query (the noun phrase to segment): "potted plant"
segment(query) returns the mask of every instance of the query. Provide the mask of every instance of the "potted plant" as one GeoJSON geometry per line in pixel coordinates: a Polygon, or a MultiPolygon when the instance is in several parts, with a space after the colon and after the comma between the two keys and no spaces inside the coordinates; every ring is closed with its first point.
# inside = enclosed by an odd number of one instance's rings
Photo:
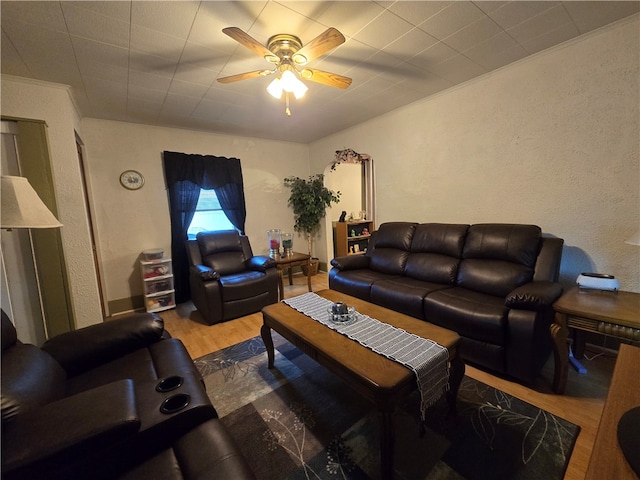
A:
{"type": "MultiPolygon", "coordinates": [[[[334,192],[324,186],[323,180],[324,174],[317,174],[306,179],[307,180],[297,177],[288,177],[284,179],[285,185],[291,189],[291,194],[288,201],[288,205],[293,209],[294,215],[294,231],[303,233],[306,236],[308,245],[308,252],[311,257],[312,253],[313,238],[320,229],[320,222],[325,216],[327,207],[334,203],[339,203],[340,192],[334,192]]],[[[311,269],[317,271],[317,258],[315,263],[313,261],[311,269]]],[[[305,274],[312,274],[311,271],[305,274]]]]}

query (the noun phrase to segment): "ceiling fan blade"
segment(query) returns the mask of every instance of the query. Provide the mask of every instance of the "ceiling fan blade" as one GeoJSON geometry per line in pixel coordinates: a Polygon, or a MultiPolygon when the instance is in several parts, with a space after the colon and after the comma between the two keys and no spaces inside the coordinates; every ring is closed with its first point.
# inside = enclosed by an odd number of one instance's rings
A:
{"type": "Polygon", "coordinates": [[[262,76],[267,76],[275,72],[275,70],[260,70],[256,71],[248,72],[220,78],[217,79],[218,82],[225,84],[247,79],[256,78],[262,76]]]}
{"type": "Polygon", "coordinates": [[[222,31],[227,35],[266,60],[272,63],[277,63],[280,59],[276,56],[263,45],[238,27],[226,27],[222,31]]]}
{"type": "Polygon", "coordinates": [[[318,57],[345,42],[345,38],[337,29],[330,27],[294,54],[292,58],[295,64],[300,65],[305,65],[310,61],[318,57]]]}
{"type": "Polygon", "coordinates": [[[315,69],[305,68],[300,71],[301,78],[312,81],[333,87],[343,89],[347,88],[352,84],[352,79],[348,77],[315,69]]]}

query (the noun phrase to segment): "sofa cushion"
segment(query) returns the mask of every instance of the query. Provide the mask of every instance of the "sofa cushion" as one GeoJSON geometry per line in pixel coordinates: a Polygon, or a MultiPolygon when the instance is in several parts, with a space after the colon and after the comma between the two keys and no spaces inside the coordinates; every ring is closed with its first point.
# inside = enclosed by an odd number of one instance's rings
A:
{"type": "Polygon", "coordinates": [[[207,235],[208,232],[202,232],[197,235],[197,240],[203,264],[212,269],[221,275],[226,275],[236,273],[245,270],[245,256],[240,237],[237,231],[230,230],[228,231],[218,232],[214,235],[207,235]]]}
{"type": "Polygon", "coordinates": [[[457,285],[473,290],[497,296],[504,297],[516,288],[532,280],[537,256],[540,248],[541,231],[539,227],[531,225],[490,224],[481,224],[470,226],[463,251],[463,257],[458,272],[457,285]]]}
{"type": "Polygon", "coordinates": [[[505,297],[513,290],[517,287],[531,281],[533,277],[533,272],[530,268],[512,263],[495,260],[481,260],[471,259],[461,261],[456,285],[498,297],[501,297],[503,303],[505,297]]]}
{"type": "Polygon", "coordinates": [[[396,275],[389,275],[368,269],[348,270],[342,271],[334,268],[329,275],[329,288],[367,301],[371,301],[370,291],[373,284],[378,281],[390,279],[399,277],[396,275]]]}
{"type": "Polygon", "coordinates": [[[461,258],[469,225],[463,224],[454,224],[426,223],[416,226],[411,245],[411,251],[415,253],[437,253],[451,257],[457,258],[461,258]]]}
{"type": "Polygon", "coordinates": [[[503,304],[505,299],[459,287],[453,287],[432,292],[424,299],[424,320],[455,331],[462,336],[474,339],[478,341],[502,346],[506,344],[507,336],[507,326],[508,308],[503,304]]]}
{"type": "Polygon", "coordinates": [[[457,277],[458,269],[468,225],[428,223],[418,225],[415,230],[411,245],[411,254],[407,260],[405,267],[405,275],[422,281],[441,283],[447,285],[454,285],[457,277]]]}
{"type": "Polygon", "coordinates": [[[236,274],[221,276],[219,281],[222,288],[222,297],[223,302],[247,299],[267,292],[269,284],[268,285],[266,274],[262,272],[249,270],[236,274]]]}
{"type": "Polygon", "coordinates": [[[407,260],[405,267],[405,276],[421,281],[441,283],[445,285],[454,285],[456,281],[460,260],[456,258],[434,253],[412,253],[407,260]]]}
{"type": "Polygon", "coordinates": [[[533,225],[495,224],[476,224],[469,228],[463,251],[463,258],[488,259],[502,260],[515,263],[534,268],[540,247],[541,231],[540,227],[533,225]]]}
{"type": "Polygon", "coordinates": [[[448,288],[447,285],[421,281],[410,277],[398,277],[389,279],[376,281],[371,288],[371,302],[410,316],[421,319],[423,318],[423,300],[425,296],[434,291],[448,288]]]}
{"type": "Polygon", "coordinates": [[[403,274],[405,265],[409,255],[413,235],[416,225],[415,223],[401,222],[389,222],[381,225],[376,233],[374,240],[373,250],[367,253],[371,259],[369,268],[377,272],[392,275],[399,275],[403,274]]]}
{"type": "Polygon", "coordinates": [[[387,222],[380,225],[375,238],[375,248],[394,248],[409,251],[411,245],[414,232],[417,224],[409,222],[387,222]]]}

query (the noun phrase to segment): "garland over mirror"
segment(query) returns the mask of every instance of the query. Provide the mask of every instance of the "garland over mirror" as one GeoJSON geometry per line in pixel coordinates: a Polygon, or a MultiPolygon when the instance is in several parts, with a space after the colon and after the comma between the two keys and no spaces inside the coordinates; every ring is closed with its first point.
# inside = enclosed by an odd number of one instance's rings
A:
{"type": "Polygon", "coordinates": [[[371,160],[370,155],[366,154],[361,154],[356,152],[352,149],[348,148],[343,150],[335,150],[335,160],[331,166],[331,171],[335,170],[336,166],[341,163],[361,164],[365,161],[371,160]]]}

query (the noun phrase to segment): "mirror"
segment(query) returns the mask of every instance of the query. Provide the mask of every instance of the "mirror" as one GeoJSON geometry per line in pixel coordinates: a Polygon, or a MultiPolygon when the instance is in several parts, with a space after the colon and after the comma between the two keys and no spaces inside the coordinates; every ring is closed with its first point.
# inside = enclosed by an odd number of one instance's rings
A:
{"type": "Polygon", "coordinates": [[[346,211],[347,220],[352,213],[355,218],[359,218],[361,210],[366,212],[366,218],[370,220],[374,219],[374,213],[373,160],[368,160],[361,163],[337,163],[332,171],[332,165],[326,167],[324,173],[324,182],[326,187],[332,190],[341,192],[340,202],[328,209],[325,221],[327,262],[334,258],[333,224],[339,220],[342,211],[346,211]]]}

